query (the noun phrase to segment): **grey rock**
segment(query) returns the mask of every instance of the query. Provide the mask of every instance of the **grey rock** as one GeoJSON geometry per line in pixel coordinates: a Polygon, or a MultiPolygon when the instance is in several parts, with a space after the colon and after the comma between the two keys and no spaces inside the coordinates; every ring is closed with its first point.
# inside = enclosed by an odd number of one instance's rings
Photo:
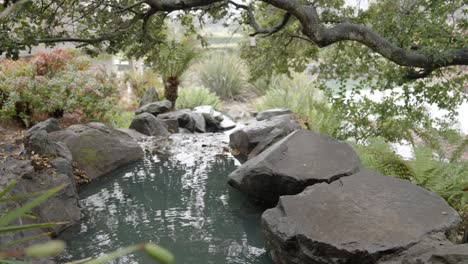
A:
{"type": "Polygon", "coordinates": [[[160,119],[165,125],[167,129],[170,133],[178,133],[179,131],[179,124],[177,119],[160,119]]]}
{"type": "Polygon", "coordinates": [[[44,130],[44,131],[48,133],[61,130],[58,120],[54,118],[50,118],[42,122],[36,124],[26,131],[26,137],[36,132],[44,130]]]}
{"type": "Polygon", "coordinates": [[[132,121],[131,126],[130,124],[130,129],[133,129],[145,135],[150,136],[169,136],[170,134],[166,127],[166,126],[162,121],[151,114],[147,113],[143,113],[136,116],[135,117],[132,121]]]}
{"type": "Polygon", "coordinates": [[[52,140],[64,143],[72,153],[73,160],[77,162],[78,168],[85,171],[90,179],[94,179],[121,167],[138,160],[142,159],[144,154],[142,149],[135,140],[125,133],[106,126],[102,124],[98,124],[94,123],[89,125],[73,125],[64,130],[50,133],[49,136],[52,140]]]}
{"type": "Polygon", "coordinates": [[[190,110],[184,109],[183,110],[179,110],[162,114],[157,117],[164,120],[170,119],[174,119],[178,120],[179,128],[184,128],[190,131],[190,132],[194,132],[195,130],[195,121],[194,121],[190,110]]]}
{"type": "Polygon", "coordinates": [[[172,108],[172,104],[171,102],[167,100],[151,103],[144,105],[136,110],[136,115],[138,115],[144,113],[149,113],[155,116],[157,116],[160,114],[165,113],[171,110],[172,108]]]}
{"type": "MultiPolygon", "coordinates": [[[[64,186],[62,190],[52,197],[45,203],[43,203],[33,209],[32,213],[38,217],[37,222],[69,222],[65,225],[55,226],[49,230],[59,233],[64,230],[67,226],[75,224],[80,220],[80,210],[78,206],[78,196],[73,176],[72,170],[71,161],[63,158],[56,158],[50,161],[52,168],[34,169],[30,160],[25,156],[26,160],[10,158],[0,163],[0,171],[2,171],[2,175],[0,183],[0,189],[2,189],[14,179],[18,182],[15,186],[9,193],[9,195],[18,195],[44,191],[60,186],[64,186]]],[[[11,204],[11,206],[19,206],[27,201],[18,201],[19,204],[11,204]]],[[[5,239],[12,239],[10,242],[18,238],[13,236],[5,239]]],[[[24,218],[23,221],[31,220],[24,218]]],[[[2,238],[2,242],[6,242],[2,238]]],[[[0,207],[4,205],[0,204],[0,207]]],[[[32,223],[37,220],[33,220],[32,223]]]]}
{"type": "Polygon", "coordinates": [[[148,138],[148,136],[137,131],[133,129],[117,129],[120,131],[127,134],[128,135],[137,141],[143,141],[148,138]]]}
{"type": "Polygon", "coordinates": [[[192,120],[193,118],[194,124],[194,130],[195,132],[204,133],[206,132],[206,122],[204,117],[203,114],[195,112],[192,112],[191,115],[192,120]]]}
{"type": "Polygon", "coordinates": [[[276,264],[321,263],[355,263],[370,264],[411,247],[436,233],[441,235],[454,232],[460,221],[460,215],[441,198],[435,194],[404,180],[386,176],[382,176],[370,171],[362,171],[352,176],[342,178],[329,184],[323,183],[311,186],[298,195],[281,197],[277,206],[264,212],[262,216],[262,228],[267,248],[276,264]]]}
{"type": "Polygon", "coordinates": [[[271,119],[272,117],[290,114],[292,114],[292,111],[288,109],[282,108],[279,108],[275,109],[271,109],[261,112],[256,115],[256,120],[260,121],[268,119],[271,119]]]}
{"type": "Polygon", "coordinates": [[[24,188],[24,193],[29,193],[48,190],[58,186],[64,186],[64,189],[62,190],[56,195],[48,199],[47,202],[40,205],[36,208],[34,210],[41,220],[43,222],[68,222],[67,224],[58,226],[50,227],[57,235],[67,227],[77,223],[80,219],[80,210],[78,204],[78,195],[72,173],[72,167],[70,161],[60,158],[58,158],[50,163],[55,167],[55,168],[36,172],[33,178],[23,178],[21,184],[24,188]]]}
{"type": "Polygon", "coordinates": [[[159,96],[155,88],[151,88],[147,89],[140,102],[140,107],[154,102],[159,101],[159,96]]]}
{"type": "Polygon", "coordinates": [[[218,112],[210,105],[204,105],[202,106],[198,106],[193,109],[194,112],[203,113],[201,114],[205,113],[213,116],[216,115],[220,115],[222,114],[218,112]]]}
{"type": "Polygon", "coordinates": [[[292,132],[300,128],[300,125],[289,116],[284,114],[283,116],[275,117],[270,120],[256,121],[240,129],[236,130],[230,134],[230,140],[229,145],[234,151],[236,155],[234,155],[239,161],[244,162],[249,159],[265,150],[266,148],[292,132]],[[253,155],[248,155],[257,147],[253,155]]]}
{"type": "Polygon", "coordinates": [[[184,128],[179,128],[179,133],[182,134],[191,134],[194,133],[184,128]]]}
{"type": "Polygon", "coordinates": [[[314,133],[307,130],[298,130],[276,143],[260,154],[245,163],[229,175],[228,183],[234,187],[254,198],[264,201],[270,204],[275,204],[281,195],[289,195],[301,193],[308,186],[322,182],[331,182],[345,176],[351,175],[359,170],[360,164],[358,156],[348,144],[340,142],[327,136],[314,133]]]}
{"type": "Polygon", "coordinates": [[[419,243],[407,250],[398,253],[395,257],[385,258],[377,264],[454,264],[468,264],[468,244],[460,244],[456,245],[452,243],[445,238],[439,236],[445,236],[441,233],[438,237],[430,236],[430,239],[426,239],[421,243],[419,243]]]}
{"type": "Polygon", "coordinates": [[[428,258],[428,263],[435,264],[468,264],[468,244],[460,244],[456,245],[436,248],[430,255],[429,260],[428,258]]]}
{"type": "Polygon", "coordinates": [[[56,156],[56,151],[55,142],[49,139],[48,134],[45,130],[39,130],[35,132],[30,134],[26,137],[25,136],[24,141],[25,149],[28,151],[32,153],[37,153],[44,156],[56,156]]]}
{"type": "Polygon", "coordinates": [[[212,106],[206,105],[205,106],[201,106],[195,107],[193,111],[199,113],[201,113],[205,119],[206,127],[206,132],[217,132],[229,130],[235,128],[237,124],[236,122],[232,121],[233,120],[220,112],[216,111],[212,106]]]}
{"type": "Polygon", "coordinates": [[[202,113],[203,116],[205,120],[206,126],[206,131],[209,132],[217,132],[222,130],[221,123],[220,121],[216,119],[210,114],[206,113],[202,113]]]}
{"type": "Polygon", "coordinates": [[[230,130],[235,128],[237,125],[237,123],[235,122],[230,118],[226,116],[223,116],[223,118],[220,124],[221,130],[224,131],[230,130]]]}

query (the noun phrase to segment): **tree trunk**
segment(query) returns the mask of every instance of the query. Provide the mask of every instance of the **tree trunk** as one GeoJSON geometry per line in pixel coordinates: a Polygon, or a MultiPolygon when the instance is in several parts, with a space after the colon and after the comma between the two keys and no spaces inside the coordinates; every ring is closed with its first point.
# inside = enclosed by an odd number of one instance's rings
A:
{"type": "Polygon", "coordinates": [[[178,77],[169,77],[166,79],[165,86],[165,98],[171,102],[172,103],[172,107],[173,109],[175,108],[175,104],[178,97],[178,87],[180,83],[180,82],[178,79],[178,77]]]}

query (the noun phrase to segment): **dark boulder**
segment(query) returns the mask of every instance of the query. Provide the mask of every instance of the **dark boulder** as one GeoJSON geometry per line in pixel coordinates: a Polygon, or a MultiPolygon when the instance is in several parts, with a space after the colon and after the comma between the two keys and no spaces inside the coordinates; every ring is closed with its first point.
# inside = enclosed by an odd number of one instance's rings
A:
{"type": "Polygon", "coordinates": [[[313,185],[298,195],[281,197],[277,206],[264,212],[262,216],[262,228],[267,248],[276,264],[300,264],[307,263],[328,264],[348,263],[371,264],[416,245],[427,238],[438,233],[443,236],[454,232],[460,221],[459,215],[443,199],[432,193],[407,181],[387,176],[382,176],[370,171],[362,171],[354,175],[342,178],[329,184],[325,183],[313,185]]]}
{"type": "Polygon", "coordinates": [[[77,164],[79,169],[84,170],[90,179],[94,179],[121,167],[138,160],[142,159],[144,154],[142,149],[135,140],[125,133],[98,123],[91,123],[87,125],[73,125],[64,130],[49,133],[49,136],[52,140],[64,143],[72,153],[73,159],[77,164]]]}
{"type": "Polygon", "coordinates": [[[283,115],[292,114],[292,111],[288,109],[282,108],[279,108],[275,109],[271,109],[261,112],[256,115],[256,120],[260,121],[270,119],[276,116],[280,116],[283,115]]]}
{"type": "Polygon", "coordinates": [[[233,151],[233,155],[240,161],[243,162],[259,154],[269,146],[296,130],[300,129],[300,125],[288,115],[275,117],[269,120],[257,121],[253,122],[242,128],[237,130],[230,134],[230,140],[229,145],[233,151]]]}
{"type": "MultiPolygon", "coordinates": [[[[2,175],[0,183],[0,189],[2,189],[14,179],[18,180],[16,186],[10,191],[9,195],[19,195],[44,191],[63,185],[63,189],[43,203],[33,209],[32,213],[38,217],[36,221],[45,222],[68,222],[65,224],[49,228],[56,233],[63,231],[66,227],[77,223],[80,218],[80,210],[78,204],[78,195],[72,172],[72,168],[71,161],[60,157],[42,162],[49,165],[39,168],[33,166],[31,160],[23,156],[24,159],[18,159],[9,157],[0,162],[0,171],[2,171],[2,175]]],[[[19,201],[17,205],[21,205],[24,201],[19,201]]],[[[10,239],[15,239],[11,236],[10,239]]]]}
{"type": "Polygon", "coordinates": [[[178,121],[179,128],[184,128],[190,131],[190,132],[194,132],[195,130],[195,122],[193,119],[191,111],[186,109],[182,109],[184,110],[179,110],[162,114],[158,115],[158,118],[164,120],[170,119],[174,119],[178,121]]]}
{"type": "Polygon", "coordinates": [[[307,130],[298,130],[276,143],[260,154],[245,163],[229,175],[229,184],[252,197],[266,202],[270,204],[275,204],[280,196],[296,194],[301,192],[308,186],[322,182],[331,182],[345,176],[350,175],[358,171],[360,164],[358,156],[348,144],[340,142],[327,136],[314,133],[307,130]]]}
{"type": "Polygon", "coordinates": [[[38,131],[42,131],[42,130],[48,133],[61,130],[58,120],[54,118],[50,118],[42,122],[38,123],[26,131],[26,137],[38,131]]]}
{"type": "Polygon", "coordinates": [[[194,130],[195,132],[204,133],[206,132],[206,122],[204,117],[203,114],[195,112],[192,112],[191,115],[192,119],[194,122],[194,130]]]}
{"type": "Polygon", "coordinates": [[[199,106],[194,108],[193,112],[199,113],[202,114],[205,120],[206,126],[206,132],[217,132],[229,130],[235,128],[237,124],[228,117],[220,112],[216,111],[212,106],[206,105],[204,106],[199,106]]]}
{"type": "Polygon", "coordinates": [[[179,124],[177,119],[159,119],[165,126],[170,133],[179,133],[179,124]]]}
{"type": "Polygon", "coordinates": [[[144,105],[136,110],[135,114],[138,115],[144,113],[149,113],[155,116],[157,116],[160,114],[165,113],[171,110],[173,106],[171,102],[167,100],[151,103],[144,105]]]}
{"type": "Polygon", "coordinates": [[[147,113],[143,113],[138,115],[132,120],[130,127],[130,129],[136,130],[136,131],[148,136],[169,136],[170,134],[166,127],[166,126],[162,121],[151,114],[147,113]]]}

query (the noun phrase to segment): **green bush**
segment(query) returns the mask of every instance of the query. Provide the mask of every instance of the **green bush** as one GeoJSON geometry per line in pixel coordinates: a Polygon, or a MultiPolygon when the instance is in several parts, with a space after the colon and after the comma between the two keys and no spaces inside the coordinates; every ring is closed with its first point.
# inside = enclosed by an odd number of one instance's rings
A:
{"type": "Polygon", "coordinates": [[[195,65],[199,80],[202,86],[204,86],[224,100],[237,98],[245,92],[248,85],[247,81],[248,79],[248,74],[246,66],[241,59],[234,55],[225,53],[214,53],[202,60],[202,61],[195,65]]]}
{"type": "Polygon", "coordinates": [[[176,108],[181,109],[192,109],[197,106],[206,105],[210,105],[217,110],[221,105],[221,101],[219,97],[215,94],[211,92],[207,89],[203,87],[196,87],[194,88],[187,88],[179,90],[179,96],[176,102],[176,108]]]}
{"type": "Polygon", "coordinates": [[[124,109],[116,108],[106,114],[103,121],[107,124],[115,128],[129,128],[132,121],[135,116],[135,112],[133,111],[125,111],[124,109]]]}
{"type": "Polygon", "coordinates": [[[307,76],[303,74],[296,74],[291,78],[285,75],[276,76],[270,81],[269,88],[264,97],[262,97],[256,105],[258,111],[261,111],[273,108],[287,108],[291,110],[295,113],[307,119],[308,128],[319,133],[326,134],[337,138],[339,134],[340,120],[336,117],[335,113],[327,101],[323,94],[307,76]]]}
{"type": "Polygon", "coordinates": [[[20,119],[26,127],[38,119],[43,119],[51,116],[59,117],[66,113],[77,113],[89,120],[101,120],[107,112],[116,105],[118,94],[117,84],[114,77],[106,73],[104,69],[92,67],[88,58],[81,56],[75,52],[57,49],[46,53],[42,53],[34,57],[29,61],[22,60],[14,61],[5,59],[0,61],[0,119],[20,119]]]}
{"type": "Polygon", "coordinates": [[[160,98],[164,96],[164,91],[163,84],[159,76],[155,71],[151,70],[145,70],[142,72],[131,70],[133,71],[126,72],[123,78],[123,83],[129,85],[136,97],[137,102],[138,104],[145,93],[149,88],[155,88],[160,98]]]}

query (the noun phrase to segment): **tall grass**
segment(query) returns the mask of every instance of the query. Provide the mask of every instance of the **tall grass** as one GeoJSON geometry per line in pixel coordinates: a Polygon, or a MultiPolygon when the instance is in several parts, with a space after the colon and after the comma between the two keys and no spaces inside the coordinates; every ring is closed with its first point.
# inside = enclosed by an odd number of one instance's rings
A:
{"type": "Polygon", "coordinates": [[[206,105],[210,105],[214,108],[218,110],[221,105],[221,101],[219,97],[215,94],[211,92],[207,89],[203,87],[196,87],[192,88],[187,88],[179,90],[179,96],[176,102],[176,107],[179,109],[192,109],[197,106],[206,105]]]}
{"type": "Polygon", "coordinates": [[[224,53],[213,53],[205,58],[195,65],[196,66],[195,75],[197,73],[200,84],[216,94],[223,100],[239,98],[246,90],[248,86],[248,74],[246,66],[240,58],[232,54],[224,53]]]}
{"type": "Polygon", "coordinates": [[[262,97],[256,105],[258,111],[274,108],[287,108],[307,119],[308,126],[311,130],[334,137],[338,137],[339,133],[340,121],[326,99],[322,91],[317,88],[313,81],[304,74],[294,74],[291,79],[285,75],[276,76],[271,79],[268,90],[263,98],[262,97]]]}

